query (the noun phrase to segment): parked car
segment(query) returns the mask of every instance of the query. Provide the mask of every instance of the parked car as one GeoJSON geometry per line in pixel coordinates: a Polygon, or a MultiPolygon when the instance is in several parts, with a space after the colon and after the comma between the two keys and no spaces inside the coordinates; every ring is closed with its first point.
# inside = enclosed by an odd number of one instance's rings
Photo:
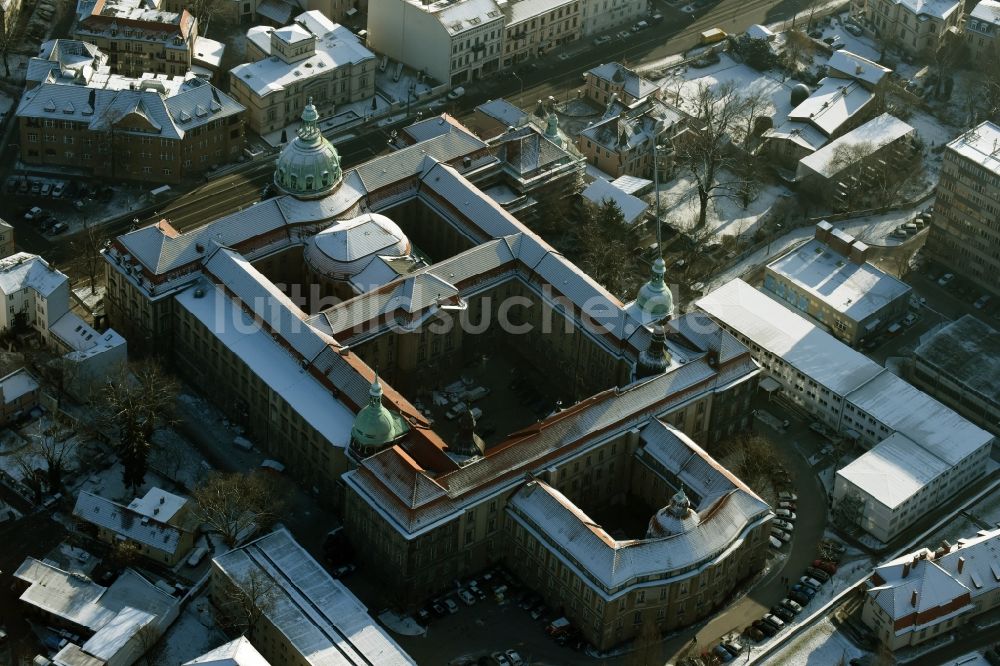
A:
{"type": "Polygon", "coordinates": [[[34,206],[27,211],[24,215],[24,219],[29,220],[34,220],[38,219],[42,216],[44,211],[38,206],[34,206]]]}
{"type": "Polygon", "coordinates": [[[774,535],[769,535],[769,542],[772,548],[779,550],[783,547],[783,542],[774,535]]]}
{"type": "Polygon", "coordinates": [[[781,605],[791,611],[792,613],[797,614],[802,611],[802,606],[798,603],[788,598],[786,598],[781,601],[781,605]]]}
{"type": "Polygon", "coordinates": [[[341,578],[346,576],[354,572],[356,568],[354,564],[347,563],[337,567],[332,570],[332,575],[337,578],[341,578]]]}
{"type": "Polygon", "coordinates": [[[811,598],[807,595],[799,591],[792,590],[788,592],[788,596],[789,600],[800,605],[800,607],[808,604],[811,598]]]}
{"type": "Polygon", "coordinates": [[[39,195],[41,188],[41,182],[36,180],[32,180],[30,186],[30,193],[33,195],[39,195]]]}
{"type": "Polygon", "coordinates": [[[781,605],[777,605],[771,608],[771,614],[776,616],[784,622],[792,622],[795,616],[793,612],[781,605]]]}
{"type": "Polygon", "coordinates": [[[599,46],[611,41],[611,35],[603,35],[596,38],[593,42],[595,46],[599,46]]]}
{"type": "Polygon", "coordinates": [[[772,537],[776,538],[785,543],[788,543],[791,539],[791,534],[785,531],[776,528],[772,528],[771,533],[772,537]]]}
{"type": "Polygon", "coordinates": [[[798,497],[795,493],[788,491],[782,491],[778,493],[778,499],[782,501],[797,501],[798,497]]]}
{"type": "Polygon", "coordinates": [[[508,649],[510,650],[506,650],[505,654],[513,666],[521,666],[525,663],[522,657],[513,649],[508,649]]]}
{"type": "Polygon", "coordinates": [[[648,28],[649,24],[646,20],[641,20],[632,26],[631,30],[634,32],[639,32],[648,28]]]}
{"type": "Polygon", "coordinates": [[[58,198],[62,197],[66,189],[66,184],[60,181],[55,184],[50,195],[54,198],[58,198]]]}
{"type": "Polygon", "coordinates": [[[786,520],[776,519],[772,521],[772,526],[779,528],[786,531],[790,531],[794,529],[794,525],[786,520]]]}
{"type": "Polygon", "coordinates": [[[919,315],[915,313],[911,312],[904,317],[903,322],[904,326],[911,326],[919,319],[919,315]]]}
{"type": "Polygon", "coordinates": [[[770,624],[761,620],[755,620],[752,625],[767,637],[769,638],[775,636],[777,633],[777,628],[770,624]]]}
{"type": "Polygon", "coordinates": [[[431,606],[425,605],[417,610],[416,614],[418,622],[423,624],[427,624],[431,620],[433,615],[431,606]]]}
{"type": "Polygon", "coordinates": [[[48,182],[41,183],[40,191],[40,195],[44,197],[48,197],[51,193],[52,189],[52,184],[48,182]]]}
{"type": "Polygon", "coordinates": [[[778,504],[779,508],[788,510],[793,511],[796,509],[796,504],[792,502],[788,501],[780,501],[778,504]]]}
{"type": "Polygon", "coordinates": [[[837,573],[837,566],[833,563],[829,561],[821,559],[817,559],[813,561],[812,566],[818,569],[820,569],[831,575],[837,573]]]}
{"type": "Polygon", "coordinates": [[[447,95],[447,98],[451,100],[457,100],[465,94],[465,89],[461,86],[457,86],[450,91],[447,95]]]}
{"type": "MultiPolygon", "coordinates": [[[[803,584],[797,583],[790,589],[793,591],[801,594],[806,596],[810,600],[814,597],[818,589],[803,584]]],[[[796,598],[790,594],[789,596],[794,599],[796,598]]]]}
{"type": "Polygon", "coordinates": [[[712,651],[712,654],[725,663],[731,662],[734,658],[721,644],[715,646],[712,651]]]}
{"type": "Polygon", "coordinates": [[[988,305],[991,299],[990,295],[983,294],[975,301],[974,306],[977,309],[982,309],[988,305]]]}
{"type": "Polygon", "coordinates": [[[843,25],[845,30],[855,36],[860,36],[864,33],[861,27],[853,23],[846,23],[846,21],[843,25]]]}
{"type": "Polygon", "coordinates": [[[748,636],[753,640],[757,642],[761,642],[765,640],[764,634],[758,628],[753,626],[748,626],[744,633],[748,636]]]}
{"type": "Polygon", "coordinates": [[[459,598],[467,605],[470,606],[474,605],[476,601],[476,597],[472,593],[466,589],[461,589],[458,593],[459,598]]]}
{"type": "Polygon", "coordinates": [[[938,284],[943,287],[948,285],[954,278],[954,275],[951,273],[945,273],[942,277],[938,279],[938,284]]]}
{"type": "Polygon", "coordinates": [[[807,575],[813,578],[821,583],[824,583],[830,580],[830,574],[829,574],[822,570],[817,568],[809,567],[806,571],[807,575]]]}
{"type": "Polygon", "coordinates": [[[492,659],[500,666],[511,666],[510,662],[505,655],[501,652],[497,651],[491,655],[492,659]]]}
{"type": "Polygon", "coordinates": [[[782,620],[774,615],[769,613],[762,618],[764,622],[769,624],[779,630],[784,628],[785,624],[782,620]]]}
{"type": "Polygon", "coordinates": [[[786,520],[791,521],[796,521],[796,514],[789,510],[780,508],[775,510],[775,514],[779,517],[786,520]]]}
{"type": "Polygon", "coordinates": [[[63,222],[57,222],[52,226],[50,230],[52,234],[59,234],[65,232],[69,227],[63,222]]]}
{"type": "Polygon", "coordinates": [[[800,578],[800,583],[805,586],[810,587],[818,591],[822,587],[822,583],[819,581],[806,575],[805,575],[800,578]]]}
{"type": "Polygon", "coordinates": [[[726,641],[721,644],[733,657],[739,656],[742,652],[742,647],[735,643],[726,641]]]}
{"type": "Polygon", "coordinates": [[[459,608],[457,604],[454,600],[448,597],[443,600],[443,602],[447,610],[451,615],[458,612],[459,608]]]}

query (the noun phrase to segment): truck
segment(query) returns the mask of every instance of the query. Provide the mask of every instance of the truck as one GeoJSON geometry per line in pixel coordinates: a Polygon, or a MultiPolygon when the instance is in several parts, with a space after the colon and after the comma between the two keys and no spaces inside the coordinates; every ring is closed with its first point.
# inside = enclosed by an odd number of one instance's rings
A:
{"type": "Polygon", "coordinates": [[[714,44],[723,40],[727,37],[727,33],[723,30],[719,28],[711,28],[700,33],[700,41],[702,45],[714,44]]]}

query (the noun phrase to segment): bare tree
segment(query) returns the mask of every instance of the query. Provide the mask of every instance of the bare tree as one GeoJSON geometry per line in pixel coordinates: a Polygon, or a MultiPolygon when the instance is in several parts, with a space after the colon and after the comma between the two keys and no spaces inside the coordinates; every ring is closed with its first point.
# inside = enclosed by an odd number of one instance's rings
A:
{"type": "Polygon", "coordinates": [[[62,479],[70,459],[70,454],[73,449],[70,433],[62,431],[57,427],[52,427],[43,432],[31,435],[33,441],[29,448],[45,462],[47,478],[50,491],[57,492],[62,488],[62,479]]]}
{"type": "Polygon", "coordinates": [[[731,135],[740,152],[737,170],[739,178],[739,195],[741,204],[744,209],[756,198],[759,180],[758,158],[755,153],[762,131],[760,126],[762,119],[769,117],[772,106],[769,100],[758,92],[751,92],[743,96],[741,114],[734,123],[731,135]]]}
{"type": "Polygon", "coordinates": [[[140,556],[140,550],[136,542],[129,540],[118,540],[116,539],[111,546],[106,557],[107,565],[112,569],[119,570],[130,566],[136,563],[140,556]]]}
{"type": "Polygon", "coordinates": [[[221,535],[227,546],[235,546],[240,535],[252,526],[262,527],[274,519],[279,510],[274,484],[260,474],[227,473],[210,475],[193,493],[200,520],[221,535]]]}
{"type": "Polygon", "coordinates": [[[100,226],[85,217],[83,230],[79,232],[71,244],[74,253],[81,258],[90,281],[91,294],[96,291],[97,277],[104,263],[101,256],[101,251],[106,240],[100,230],[100,226]]]}
{"type": "Polygon", "coordinates": [[[693,134],[678,144],[678,163],[694,178],[699,199],[698,229],[706,225],[709,202],[715,197],[731,195],[730,184],[719,182],[718,176],[724,169],[732,169],[736,164],[732,155],[730,134],[744,113],[746,98],[738,92],[734,83],[728,82],[713,87],[705,83],[700,83],[693,101],[697,125],[693,134]]]}
{"type": "Polygon", "coordinates": [[[780,461],[771,443],[762,437],[755,435],[744,435],[731,438],[721,443],[719,447],[719,458],[726,460],[726,466],[758,494],[762,494],[772,487],[772,478],[774,471],[780,466],[780,461]]]}
{"type": "Polygon", "coordinates": [[[226,0],[190,0],[187,5],[189,12],[197,19],[199,27],[199,34],[206,37],[208,33],[208,28],[212,19],[229,4],[226,0]]]}
{"type": "Polygon", "coordinates": [[[23,484],[32,492],[35,504],[41,503],[44,492],[44,472],[39,468],[37,456],[29,443],[11,455],[10,459],[21,474],[23,484]]]}
{"type": "Polygon", "coordinates": [[[20,11],[21,3],[15,2],[10,2],[9,7],[10,11],[0,12],[0,54],[3,58],[3,63],[5,71],[5,77],[9,79],[11,76],[11,72],[9,64],[9,56],[11,51],[16,47],[19,34],[19,29],[20,11]]]}
{"type": "Polygon", "coordinates": [[[637,277],[629,251],[630,230],[626,225],[620,208],[615,201],[607,199],[600,206],[587,207],[584,218],[577,228],[576,246],[578,250],[578,263],[588,274],[617,296],[623,298],[636,286],[637,277]]]}
{"type": "Polygon", "coordinates": [[[119,376],[103,388],[103,419],[107,425],[117,429],[118,439],[116,451],[124,467],[125,485],[135,490],[142,485],[148,465],[148,458],[152,442],[152,434],[157,427],[171,422],[178,389],[178,383],[154,361],[147,360],[123,368],[119,376]]]}
{"type": "Polygon", "coordinates": [[[241,576],[234,578],[227,576],[220,585],[216,600],[228,629],[238,633],[245,634],[252,638],[262,618],[272,610],[277,600],[279,591],[273,578],[257,567],[248,570],[241,576]]]}

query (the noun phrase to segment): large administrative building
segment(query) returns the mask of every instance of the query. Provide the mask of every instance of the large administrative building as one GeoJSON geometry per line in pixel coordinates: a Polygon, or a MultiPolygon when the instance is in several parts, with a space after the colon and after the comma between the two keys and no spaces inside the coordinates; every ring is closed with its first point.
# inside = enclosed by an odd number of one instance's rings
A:
{"type": "MultiPolygon", "coordinates": [[[[120,236],[106,249],[108,317],[142,348],[160,351],[196,386],[226,386],[214,400],[259,446],[341,515],[363,566],[375,571],[407,601],[415,603],[461,577],[502,560],[551,601],[564,598],[565,612],[599,649],[636,636],[650,623],[664,631],[706,617],[764,563],[771,512],[767,504],[711,457],[713,443],[745,429],[760,368],[746,347],[702,313],[675,317],[662,259],[654,263],[651,277],[630,304],[619,301],[483,192],[502,170],[494,150],[446,115],[404,130],[413,143],[345,172],[335,149],[319,132],[315,107],[308,105],[299,131],[278,158],[274,181],[283,194],[182,234],[165,221],[120,236]],[[616,525],[615,506],[643,506],[633,524],[616,525]]],[[[559,142],[548,132],[537,141],[559,142]]]]}

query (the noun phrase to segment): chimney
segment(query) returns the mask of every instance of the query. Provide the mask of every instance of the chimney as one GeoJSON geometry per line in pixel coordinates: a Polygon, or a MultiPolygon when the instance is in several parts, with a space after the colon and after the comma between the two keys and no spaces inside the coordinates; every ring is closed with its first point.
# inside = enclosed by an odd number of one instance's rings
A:
{"type": "Polygon", "coordinates": [[[850,247],[849,259],[853,264],[862,265],[866,262],[867,254],[869,248],[866,244],[859,240],[854,240],[850,247]]]}
{"type": "Polygon", "coordinates": [[[910,603],[912,607],[916,608],[917,605],[918,593],[915,589],[911,594],[911,598],[910,603]]]}
{"type": "Polygon", "coordinates": [[[909,574],[910,570],[910,562],[905,562],[903,566],[902,574],[902,578],[907,578],[909,574]]]}
{"type": "Polygon", "coordinates": [[[963,571],[965,559],[964,557],[959,557],[957,561],[957,573],[961,574],[963,571]]]}
{"type": "Polygon", "coordinates": [[[832,229],[832,225],[828,221],[824,220],[816,224],[814,233],[814,237],[821,242],[827,243],[832,229]]]}

